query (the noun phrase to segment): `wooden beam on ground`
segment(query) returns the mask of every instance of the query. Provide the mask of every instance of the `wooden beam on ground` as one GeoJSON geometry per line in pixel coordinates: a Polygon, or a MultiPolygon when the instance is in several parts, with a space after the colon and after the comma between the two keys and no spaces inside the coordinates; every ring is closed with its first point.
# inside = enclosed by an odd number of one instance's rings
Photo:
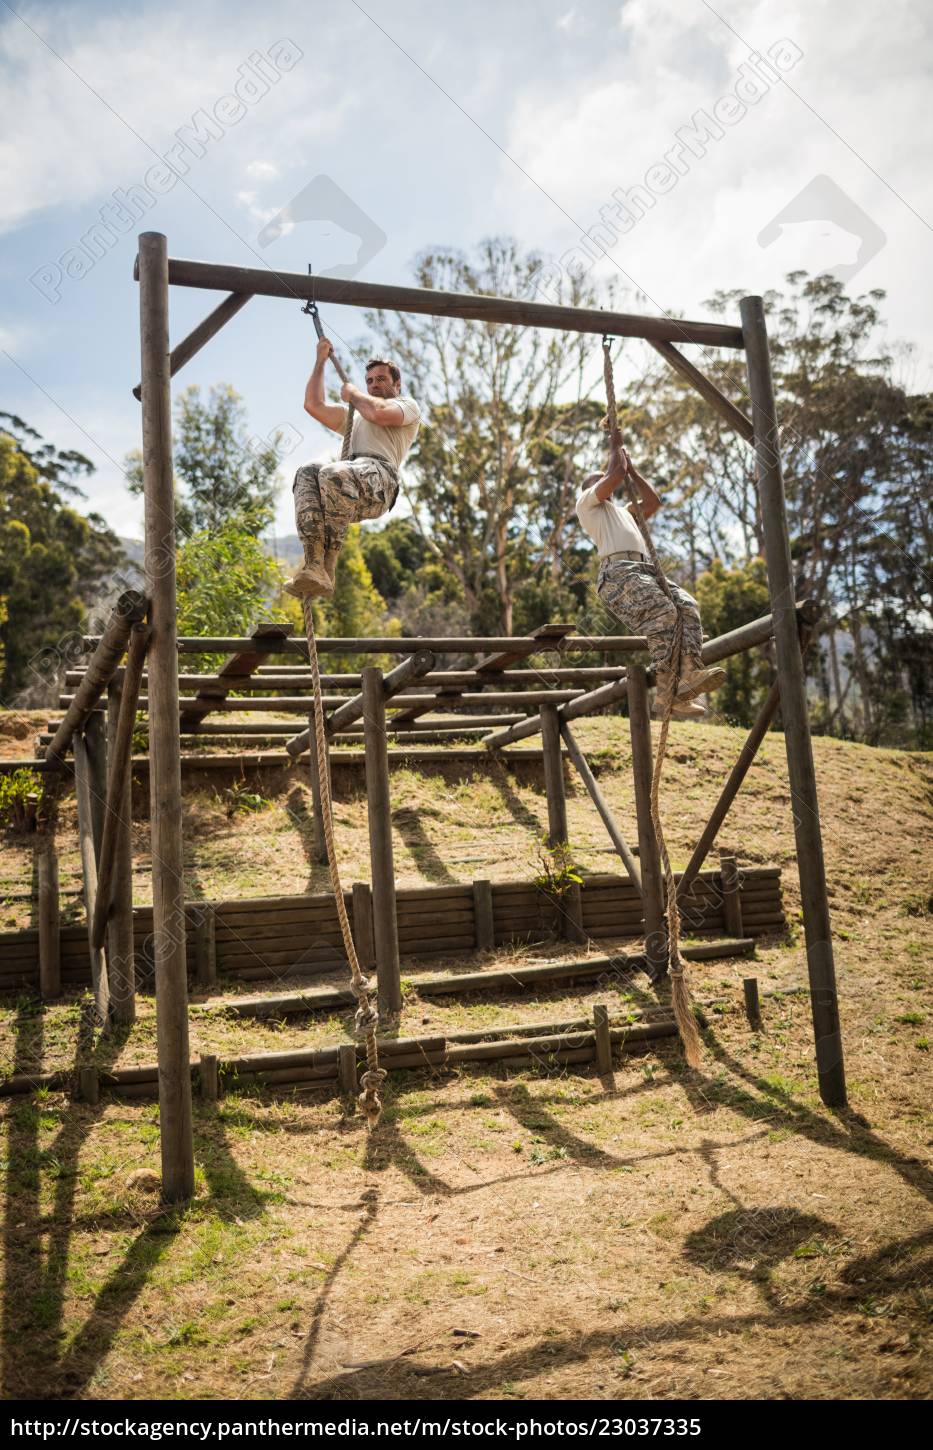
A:
{"type": "Polygon", "coordinates": [[[118,599],[103,635],[97,638],[87,669],[46,752],[45,759],[53,765],[61,765],[75,731],[83,728],[89,714],[93,710],[122,658],[132,625],[143,620],[149,603],[143,594],[135,590],[126,590],[118,599]]]}
{"type": "Polygon", "coordinates": [[[320,303],[534,327],[579,333],[664,340],[714,347],[742,348],[742,329],[725,323],[683,320],[475,294],[454,293],[432,289],[372,283],[314,275],[176,258],[169,260],[169,284],[202,289],[315,301],[320,303]]]}
{"type": "Polygon", "coordinates": [[[180,721],[182,727],[189,727],[200,723],[220,702],[225,700],[230,690],[238,687],[238,682],[248,678],[268,656],[270,649],[282,639],[288,637],[289,625],[281,622],[270,621],[259,624],[252,634],[252,648],[234,653],[225,663],[211,682],[202,686],[193,700],[184,700],[180,702],[182,710],[180,721]]]}
{"type": "Polygon", "coordinates": [[[94,948],[103,948],[108,920],[113,903],[117,866],[117,849],[124,820],[123,812],[128,806],[126,785],[132,750],[132,743],[142,671],[151,631],[147,625],[134,625],[131,633],[121,694],[119,714],[110,753],[96,896],[91,927],[91,943],[94,948]]]}
{"type": "Polygon", "coordinates": [[[746,442],[753,442],[754,432],[752,423],[721,391],[713,382],[669,342],[654,340],[650,343],[675,371],[692,385],[695,389],[746,442]]]}
{"type": "Polygon", "coordinates": [[[152,841],[154,959],[155,963],[162,1195],[169,1202],[189,1200],[194,1192],[193,1120],[189,1041],[177,662],[174,477],[173,473],[168,318],[168,278],[166,240],[163,234],[148,231],[139,237],[143,463],[145,512],[145,568],[151,595],[150,621],[152,628],[149,659],[150,814],[152,841]]]}
{"type": "MultiPolygon", "coordinates": [[[[171,378],[216,335],[251,299],[252,293],[233,293],[226,298],[205,318],[170,352],[169,371],[171,378]]],[[[137,400],[141,400],[143,384],[139,383],[132,390],[137,400]]]]}
{"type": "Polygon", "coordinates": [[[642,893],[641,874],[635,857],[618,827],[614,817],[601,791],[590,766],[565,720],[560,720],[560,732],[568,752],[602,820],[614,848],[619,855],[631,882],[641,897],[642,893]]]}

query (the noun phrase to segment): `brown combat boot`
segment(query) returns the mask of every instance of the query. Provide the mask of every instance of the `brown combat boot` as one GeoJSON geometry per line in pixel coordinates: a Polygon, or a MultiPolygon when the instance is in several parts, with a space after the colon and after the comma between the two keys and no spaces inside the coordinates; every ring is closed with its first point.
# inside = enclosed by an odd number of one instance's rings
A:
{"type": "Polygon", "coordinates": [[[323,558],[323,566],[329,578],[332,591],[336,583],[336,572],[337,564],[340,552],[340,545],[332,545],[325,550],[323,558]]]}
{"type": "Polygon", "coordinates": [[[682,664],[681,676],[677,690],[678,701],[690,701],[700,695],[719,688],[726,681],[726,672],[718,666],[706,667],[699,656],[686,657],[682,664]]]}
{"type": "Polygon", "coordinates": [[[305,542],[305,563],[283,587],[283,591],[296,598],[329,596],[333,593],[334,583],[325,567],[323,539],[318,536],[305,542]]]}

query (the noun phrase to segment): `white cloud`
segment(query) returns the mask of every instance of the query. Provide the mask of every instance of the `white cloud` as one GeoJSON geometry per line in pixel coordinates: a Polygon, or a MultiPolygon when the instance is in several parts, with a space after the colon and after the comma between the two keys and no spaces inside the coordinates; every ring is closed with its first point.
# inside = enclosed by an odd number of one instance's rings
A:
{"type": "Polygon", "coordinates": [[[281,173],[279,167],[273,163],[263,160],[257,160],[247,164],[246,173],[251,177],[262,180],[278,178],[281,173]]]}

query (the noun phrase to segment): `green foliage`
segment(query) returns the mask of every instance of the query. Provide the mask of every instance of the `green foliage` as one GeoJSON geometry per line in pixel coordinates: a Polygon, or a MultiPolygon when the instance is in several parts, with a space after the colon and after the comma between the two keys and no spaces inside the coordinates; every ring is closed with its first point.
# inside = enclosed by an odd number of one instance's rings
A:
{"type": "MultiPolygon", "coordinates": [[[[705,631],[711,637],[716,637],[769,612],[770,606],[765,563],[757,557],[730,569],[717,559],[697,580],[696,592],[705,631]]],[[[710,699],[710,704],[731,723],[750,725],[766,694],[773,676],[773,667],[765,652],[758,650],[745,652],[723,662],[727,677],[725,684],[710,699]]]]}
{"type": "Polygon", "coordinates": [[[549,846],[545,839],[539,843],[538,860],[541,870],[533,879],[535,886],[547,894],[557,898],[564,896],[574,884],[582,884],[583,879],[574,863],[571,850],[567,842],[558,842],[549,846]]]}
{"type": "Polygon", "coordinates": [[[7,775],[0,776],[0,825],[19,831],[25,829],[33,817],[32,803],[37,803],[42,794],[43,786],[41,778],[36,772],[26,768],[21,768],[7,775]]]}
{"type": "MultiPolygon", "coordinates": [[[[280,585],[282,576],[280,567],[265,550],[260,539],[238,517],[224,523],[216,532],[199,531],[183,541],[178,548],[177,565],[178,633],[184,635],[246,635],[269,609],[269,602],[280,585]]],[[[218,657],[192,656],[192,668],[209,667],[208,660],[219,662],[218,657]]]]}
{"type": "Polygon", "coordinates": [[[27,686],[55,687],[64,657],[58,645],[86,627],[89,606],[115,594],[124,582],[113,573],[126,562],[119,541],[97,514],[83,515],[64,501],[62,491],[79,492],[71,480],[79,455],[59,454],[48,444],[33,450],[42,471],[25,453],[11,432],[0,431],[0,656],[3,665],[2,690],[6,700],[27,686]]]}
{"type": "MultiPolygon", "coordinates": [[[[398,619],[387,614],[386,601],[376,587],[367,564],[359,525],[352,525],[349,530],[339,557],[334,594],[314,601],[313,612],[316,634],[330,637],[364,637],[368,635],[394,636],[402,633],[398,619]]],[[[386,667],[389,658],[348,653],[327,655],[327,669],[357,671],[369,663],[386,667]]],[[[275,601],[275,616],[288,620],[298,636],[304,633],[303,613],[299,601],[286,594],[280,594],[275,601]]]]}

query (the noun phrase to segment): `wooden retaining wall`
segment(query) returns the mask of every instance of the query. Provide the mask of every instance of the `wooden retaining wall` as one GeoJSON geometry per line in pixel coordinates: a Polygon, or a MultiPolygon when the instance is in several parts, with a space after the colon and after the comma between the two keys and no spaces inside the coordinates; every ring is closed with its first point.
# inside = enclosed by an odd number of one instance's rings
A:
{"type": "MultiPolygon", "coordinates": [[[[473,883],[397,890],[397,917],[402,958],[464,952],[524,939],[582,939],[574,934],[581,917],[583,938],[639,938],[645,933],[641,902],[627,877],[594,874],[578,890],[556,900],[532,882],[473,883]]],[[[187,905],[185,927],[189,973],[197,980],[199,953],[203,961],[204,933],[198,923],[212,913],[216,972],[242,981],[261,980],[273,976],[323,973],[345,964],[335,905],[331,894],[235,900],[187,905]]],[[[753,937],[778,931],[786,924],[782,901],[780,869],[775,867],[740,868],[738,900],[742,920],[726,920],[721,873],[716,869],[701,872],[681,908],[684,934],[710,933],[753,937]]],[[[38,929],[0,934],[0,991],[38,989],[38,929]]],[[[65,989],[80,987],[91,981],[86,926],[82,923],[61,929],[61,982],[65,989]]],[[[134,935],[138,979],[144,983],[152,974],[152,908],[134,909],[134,935]]],[[[352,918],[352,892],[346,892],[346,902],[352,918]]]]}

